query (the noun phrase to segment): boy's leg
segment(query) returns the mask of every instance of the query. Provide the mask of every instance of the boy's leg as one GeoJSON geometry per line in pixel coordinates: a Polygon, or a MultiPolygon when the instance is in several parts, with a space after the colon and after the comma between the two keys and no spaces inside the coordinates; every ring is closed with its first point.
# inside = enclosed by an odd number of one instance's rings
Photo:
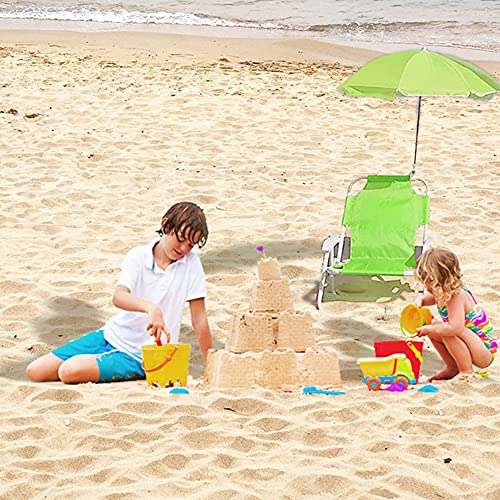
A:
{"type": "Polygon", "coordinates": [[[116,382],[120,381],[144,379],[145,377],[145,373],[142,367],[142,363],[123,352],[116,350],[114,350],[97,356],[96,359],[99,371],[99,382],[116,382]]]}
{"type": "Polygon", "coordinates": [[[95,383],[99,381],[99,369],[95,355],[87,354],[83,354],[74,356],[63,362],[60,366],[58,372],[59,379],[66,384],[71,384],[93,382],[95,383]]]}
{"type": "Polygon", "coordinates": [[[32,381],[51,381],[60,380],[64,383],[105,382],[142,379],[146,376],[141,366],[141,362],[116,349],[104,339],[103,330],[92,332],[72,341],[48,354],[32,362],[25,371],[32,381]]]}
{"type": "Polygon", "coordinates": [[[114,350],[96,355],[83,354],[74,356],[63,362],[59,369],[59,377],[62,382],[67,384],[71,384],[93,382],[107,382],[131,380],[143,379],[145,374],[140,362],[122,352],[114,350]]]}
{"type": "MultiPolygon", "coordinates": [[[[95,377],[96,355],[115,349],[104,339],[103,330],[91,332],[71,341],[64,345],[55,349],[50,353],[34,361],[27,367],[26,372],[30,379],[37,382],[50,381],[58,381],[63,373],[67,384],[76,381],[80,376],[76,374],[80,368],[82,371],[81,376],[84,382],[92,381],[95,377]],[[60,368],[73,358],[84,355],[89,355],[94,360],[79,361],[75,364],[69,363],[63,370],[60,368]]],[[[97,380],[99,377],[99,371],[97,368],[97,380]]]]}
{"type": "Polygon", "coordinates": [[[64,361],[51,353],[48,354],[44,355],[30,363],[26,369],[26,374],[31,380],[36,382],[53,381],[59,380],[58,369],[64,361]]]}

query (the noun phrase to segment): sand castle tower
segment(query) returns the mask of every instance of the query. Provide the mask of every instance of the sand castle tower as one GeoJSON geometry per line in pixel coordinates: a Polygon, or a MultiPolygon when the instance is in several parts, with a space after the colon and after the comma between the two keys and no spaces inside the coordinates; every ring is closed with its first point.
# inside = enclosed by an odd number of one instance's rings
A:
{"type": "Polygon", "coordinates": [[[253,293],[249,311],[237,313],[231,320],[225,350],[212,349],[208,352],[205,375],[205,383],[217,388],[247,388],[255,385],[267,388],[282,390],[292,390],[312,385],[330,387],[340,387],[341,381],[338,361],[335,349],[318,347],[315,342],[312,316],[306,312],[294,311],[292,295],[287,278],[282,277],[278,263],[274,258],[263,258],[258,263],[258,280],[253,293]]]}

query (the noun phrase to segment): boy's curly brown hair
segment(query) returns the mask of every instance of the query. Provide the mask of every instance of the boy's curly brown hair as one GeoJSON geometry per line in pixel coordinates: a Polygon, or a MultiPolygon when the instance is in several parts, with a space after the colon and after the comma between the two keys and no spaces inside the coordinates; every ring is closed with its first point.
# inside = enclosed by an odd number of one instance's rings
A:
{"type": "Polygon", "coordinates": [[[163,216],[162,221],[161,229],[157,231],[160,235],[175,233],[176,237],[181,241],[188,240],[191,244],[196,245],[201,248],[205,245],[209,235],[207,223],[203,209],[194,203],[190,202],[180,202],[171,206],[163,216]]]}
{"type": "Polygon", "coordinates": [[[458,293],[459,289],[462,284],[462,275],[458,258],[453,252],[443,248],[431,248],[422,254],[422,256],[418,259],[415,270],[415,277],[420,282],[441,302],[445,303],[458,293]]]}

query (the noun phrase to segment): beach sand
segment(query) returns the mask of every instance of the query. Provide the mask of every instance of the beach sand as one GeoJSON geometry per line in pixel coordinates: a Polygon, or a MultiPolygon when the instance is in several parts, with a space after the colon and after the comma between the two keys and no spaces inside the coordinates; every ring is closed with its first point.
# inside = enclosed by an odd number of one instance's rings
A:
{"type": "MultiPolygon", "coordinates": [[[[0,280],[0,405],[0,498],[7,498],[297,498],[499,498],[499,365],[491,367],[488,378],[437,384],[439,393],[367,391],[355,359],[373,355],[373,340],[399,340],[399,316],[404,300],[381,304],[328,303],[318,312],[313,305],[320,272],[322,238],[339,231],[345,191],[352,178],[370,173],[409,173],[413,159],[415,99],[387,101],[346,98],[335,90],[338,84],[375,53],[301,40],[224,40],[151,34],[38,32],[0,31],[0,112],[2,276],[0,280]],[[165,209],[179,200],[192,200],[204,207],[211,232],[207,246],[200,252],[208,281],[207,308],[215,345],[223,348],[230,319],[239,308],[247,308],[256,277],[257,245],[264,245],[267,255],[278,258],[294,292],[296,308],[313,313],[318,344],[337,349],[346,395],[316,396],[263,390],[218,391],[196,385],[205,367],[186,311],[181,336],[192,345],[190,394],[175,396],[141,382],[74,386],[30,383],[23,372],[30,360],[100,325],[116,311],[110,301],[123,256],[130,248],[150,241],[165,209]]],[[[435,244],[449,247],[460,256],[467,281],[495,325],[500,325],[499,100],[484,102],[440,97],[423,100],[417,173],[429,183],[432,197],[430,231],[435,244]]],[[[425,347],[423,375],[428,377],[442,366],[433,349],[425,347]]],[[[479,63],[499,78],[500,63],[479,63]]]]}

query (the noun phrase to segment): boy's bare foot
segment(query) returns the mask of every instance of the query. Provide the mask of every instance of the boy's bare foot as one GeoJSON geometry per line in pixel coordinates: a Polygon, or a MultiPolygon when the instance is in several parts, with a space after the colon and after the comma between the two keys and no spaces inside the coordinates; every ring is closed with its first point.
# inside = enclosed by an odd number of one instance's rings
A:
{"type": "Polygon", "coordinates": [[[458,370],[445,367],[444,369],[429,378],[429,381],[442,380],[448,380],[453,378],[459,374],[458,370]]]}

